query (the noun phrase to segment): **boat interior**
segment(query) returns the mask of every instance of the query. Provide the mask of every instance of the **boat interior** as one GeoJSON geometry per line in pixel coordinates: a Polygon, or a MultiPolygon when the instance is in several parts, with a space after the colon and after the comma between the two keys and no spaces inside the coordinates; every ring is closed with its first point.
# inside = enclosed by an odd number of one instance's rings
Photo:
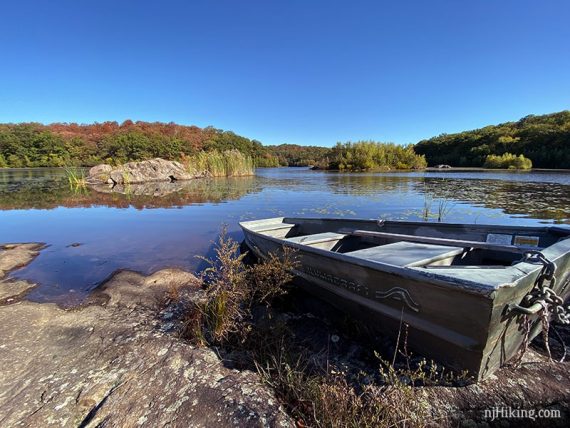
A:
{"type": "Polygon", "coordinates": [[[457,267],[498,269],[513,265],[522,259],[524,252],[531,250],[540,250],[570,236],[570,229],[551,227],[519,227],[451,224],[441,223],[359,220],[278,218],[257,222],[248,222],[246,227],[255,232],[297,244],[400,267],[422,267],[436,269],[457,267]]]}

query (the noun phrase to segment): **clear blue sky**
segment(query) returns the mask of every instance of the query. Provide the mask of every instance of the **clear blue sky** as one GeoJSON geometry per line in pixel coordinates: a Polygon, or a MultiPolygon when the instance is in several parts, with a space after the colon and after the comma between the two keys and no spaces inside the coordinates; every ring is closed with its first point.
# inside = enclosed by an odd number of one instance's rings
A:
{"type": "Polygon", "coordinates": [[[227,129],[268,144],[288,143],[330,145],[338,141],[369,139],[409,143],[441,133],[459,131],[516,119],[529,114],[541,114],[570,108],[570,2],[566,0],[379,1],[243,0],[168,1],[116,0],[20,0],[4,2],[0,14],[0,122],[87,122],[125,119],[174,122],[227,129]]]}

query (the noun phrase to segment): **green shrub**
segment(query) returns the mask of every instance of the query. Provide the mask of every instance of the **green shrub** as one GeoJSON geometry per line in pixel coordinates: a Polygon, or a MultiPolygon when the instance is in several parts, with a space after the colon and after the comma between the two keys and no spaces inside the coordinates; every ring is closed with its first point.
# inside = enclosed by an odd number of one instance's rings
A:
{"type": "Polygon", "coordinates": [[[382,170],[401,169],[421,169],[427,166],[424,155],[417,155],[412,145],[404,146],[398,145],[391,143],[384,143],[369,141],[339,143],[332,149],[331,154],[332,161],[328,164],[330,169],[334,169],[350,171],[382,170]]]}
{"type": "Polygon", "coordinates": [[[485,168],[502,169],[532,169],[532,161],[522,155],[515,155],[510,153],[506,153],[502,155],[487,155],[484,165],[485,168]]]}

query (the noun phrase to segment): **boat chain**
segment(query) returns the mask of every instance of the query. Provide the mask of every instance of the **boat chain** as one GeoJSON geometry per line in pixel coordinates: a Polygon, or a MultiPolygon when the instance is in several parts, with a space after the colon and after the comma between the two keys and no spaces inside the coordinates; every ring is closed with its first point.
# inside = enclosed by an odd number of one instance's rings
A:
{"type": "Polygon", "coordinates": [[[539,251],[527,251],[521,261],[534,264],[541,263],[543,267],[536,280],[533,288],[529,294],[524,299],[531,305],[538,303],[542,305],[543,309],[542,312],[546,315],[552,314],[555,321],[561,324],[570,324],[570,307],[566,308],[563,300],[554,290],[556,283],[555,271],[557,267],[555,263],[549,260],[539,251]]]}
{"type": "MultiPolygon", "coordinates": [[[[522,347],[519,354],[515,359],[515,366],[519,365],[525,352],[528,348],[531,323],[528,315],[536,313],[540,313],[542,325],[543,340],[550,359],[552,362],[552,357],[549,344],[548,336],[550,325],[550,315],[554,316],[554,321],[566,325],[570,324],[570,307],[564,307],[564,301],[554,290],[556,283],[556,279],[555,272],[557,267],[555,263],[549,260],[539,251],[532,250],[525,253],[521,261],[533,264],[542,264],[543,267],[536,280],[533,289],[527,294],[523,300],[527,307],[523,307],[518,305],[511,305],[510,311],[520,312],[525,315],[524,326],[525,334],[522,347]],[[529,310],[536,305],[540,306],[538,311],[529,310]]],[[[562,342],[565,351],[566,345],[562,342]]],[[[561,362],[565,359],[563,356],[561,362]]]]}

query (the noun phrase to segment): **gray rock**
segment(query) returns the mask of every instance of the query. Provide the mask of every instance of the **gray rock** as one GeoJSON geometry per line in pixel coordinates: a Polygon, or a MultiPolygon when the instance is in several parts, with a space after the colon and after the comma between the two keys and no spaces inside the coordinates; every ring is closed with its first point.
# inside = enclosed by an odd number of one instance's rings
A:
{"type": "Polygon", "coordinates": [[[101,182],[107,182],[110,178],[110,174],[113,169],[111,165],[104,164],[100,164],[93,167],[89,170],[88,176],[90,180],[101,182]]]}
{"type": "Polygon", "coordinates": [[[5,278],[9,271],[22,267],[28,264],[38,255],[40,250],[44,247],[44,244],[38,243],[25,243],[21,244],[10,244],[0,245],[0,305],[14,302],[25,295],[27,291],[35,287],[35,284],[22,280],[11,280],[5,278]]]}
{"type": "Polygon", "coordinates": [[[159,158],[137,162],[130,162],[114,168],[109,165],[98,165],[92,168],[89,173],[88,182],[92,184],[105,184],[110,183],[116,185],[127,185],[136,183],[157,182],[169,182],[181,180],[189,180],[208,176],[208,172],[188,172],[185,167],[181,163],[174,161],[169,161],[159,158]]]}
{"type": "Polygon", "coordinates": [[[88,303],[79,309],[64,310],[53,304],[43,304],[24,301],[0,307],[0,420],[3,426],[149,426],[197,427],[224,426],[293,426],[292,422],[283,412],[274,395],[253,372],[233,370],[224,366],[214,351],[208,348],[197,349],[164,330],[157,313],[167,295],[175,288],[190,296],[201,294],[198,280],[192,275],[181,270],[167,269],[146,277],[131,271],[122,271],[98,289],[88,303]]]}
{"type": "Polygon", "coordinates": [[[0,279],[4,278],[8,271],[24,266],[33,260],[39,253],[39,251],[46,245],[39,243],[23,243],[19,244],[8,244],[0,245],[0,279]]]}

